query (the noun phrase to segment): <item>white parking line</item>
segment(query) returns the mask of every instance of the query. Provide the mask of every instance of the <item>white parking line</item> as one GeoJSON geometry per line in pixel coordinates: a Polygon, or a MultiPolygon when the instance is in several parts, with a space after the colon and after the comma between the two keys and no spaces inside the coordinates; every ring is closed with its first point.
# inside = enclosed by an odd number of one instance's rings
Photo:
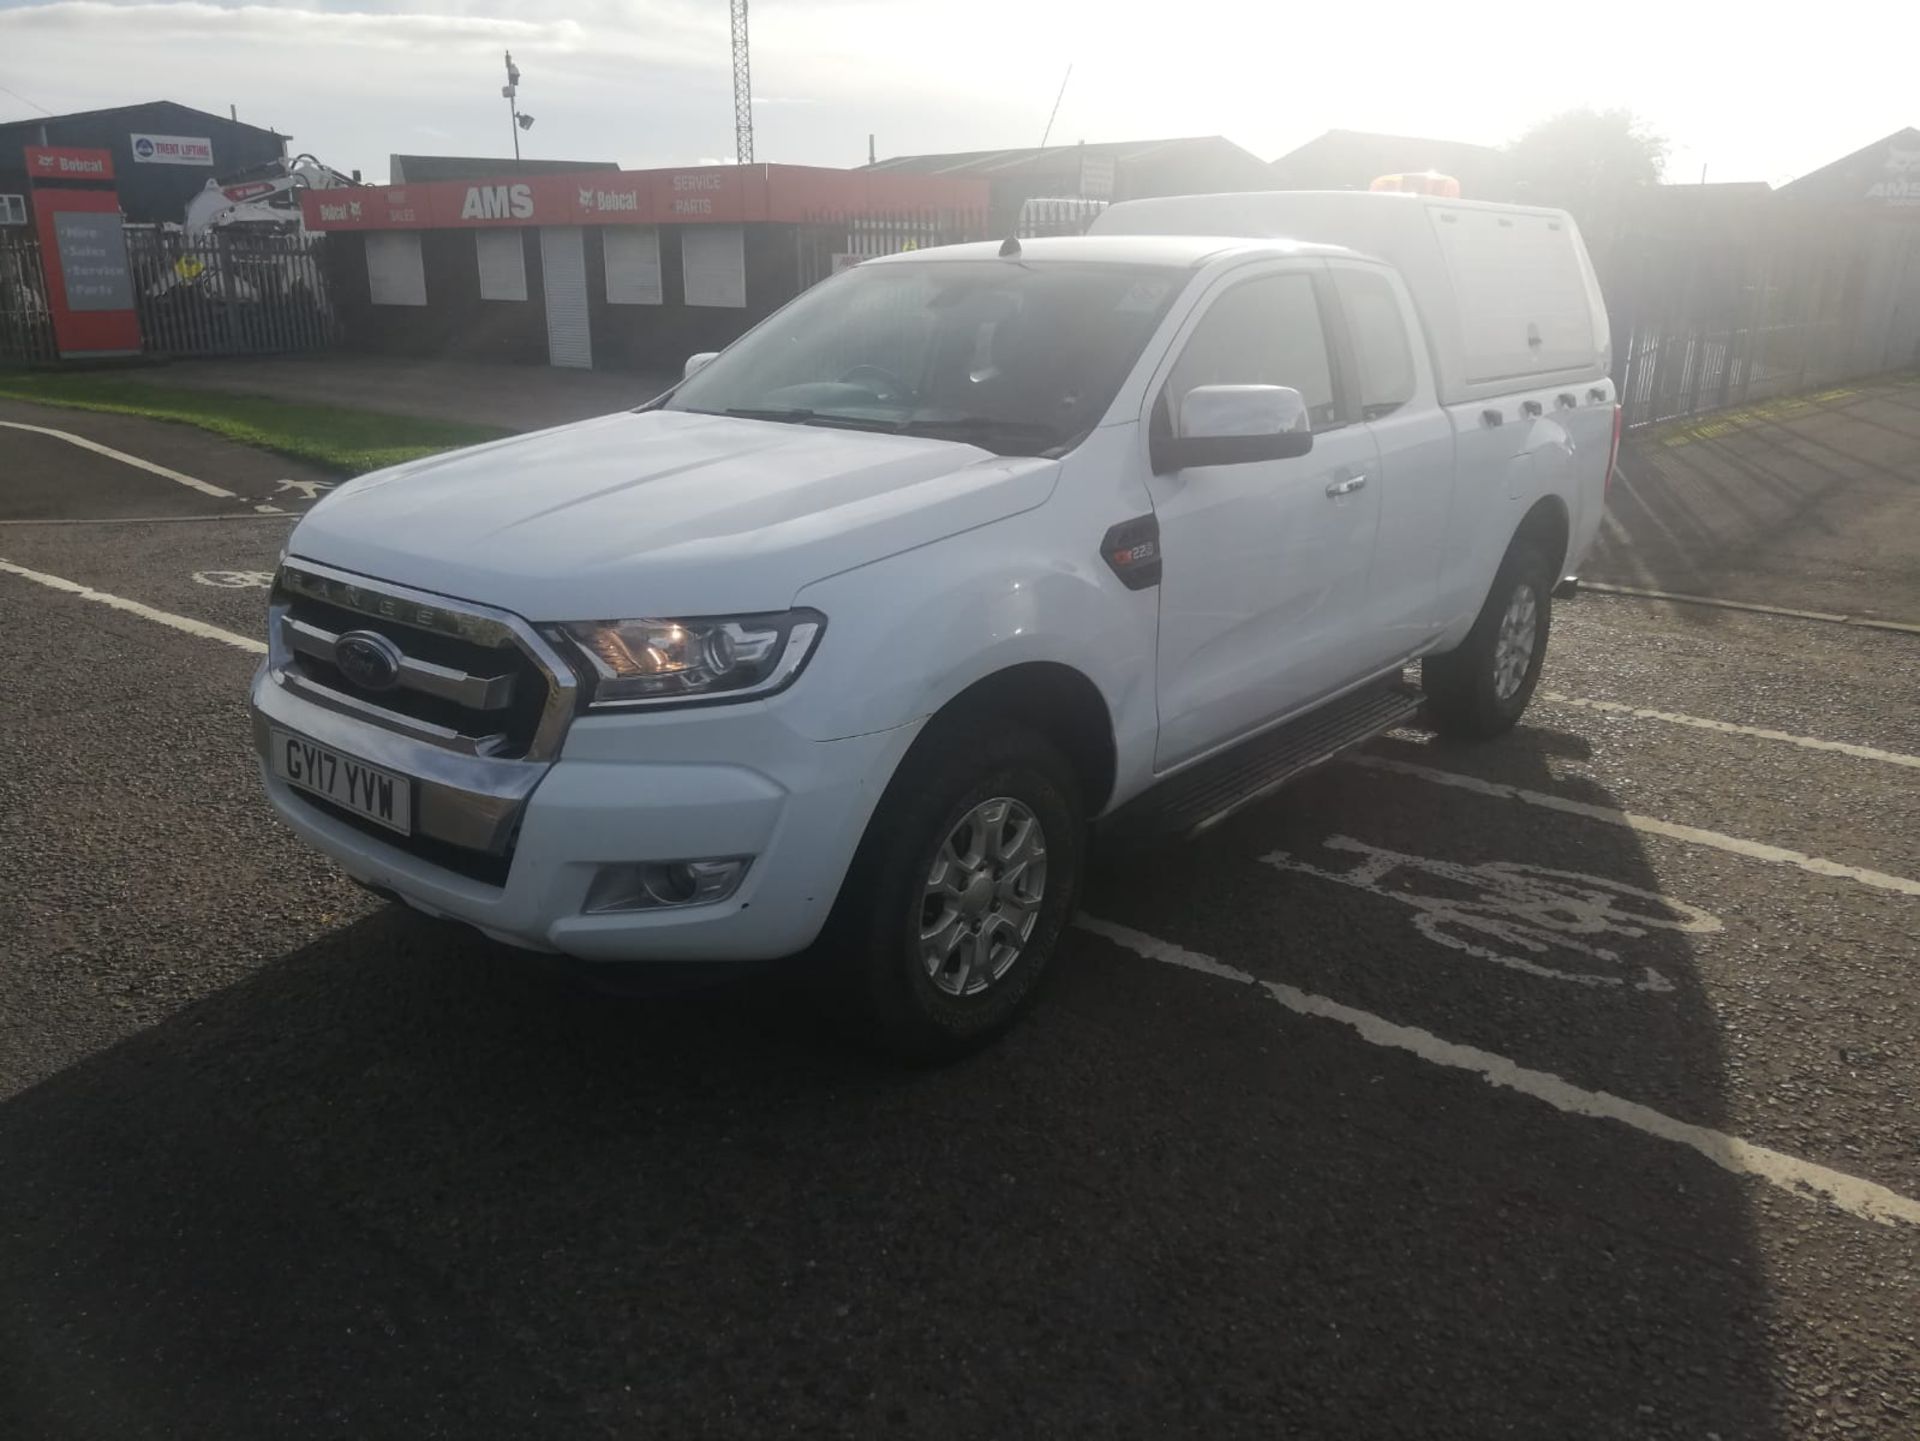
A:
{"type": "Polygon", "coordinates": [[[53,437],[78,447],[162,477],[217,498],[238,499],[236,493],[199,479],[101,444],[84,437],[56,429],[18,422],[0,421],[1,427],[53,437]]]}
{"type": "Polygon", "coordinates": [[[1776,864],[1789,865],[1817,875],[1853,880],[1863,885],[1920,897],[1920,881],[1812,856],[1792,850],[1609,807],[1600,806],[1413,763],[1365,754],[1349,761],[1352,766],[1413,777],[1491,797],[1510,800],[1776,864]]]}
{"type": "Polygon", "coordinates": [[[1330,1020],[1348,1026],[1369,1044],[1405,1052],[1435,1065],[1476,1074],[1491,1085],[1516,1091],[1569,1114],[1620,1122],[1644,1134],[1687,1147],[1731,1173],[1754,1177],[1798,1197],[1819,1199],[1849,1214],[1885,1225],[1900,1223],[1920,1227],[1920,1202],[1888,1188],[1700,1125],[1684,1122],[1610,1093],[1590,1090],[1484,1050],[1444,1040],[1434,1035],[1278,982],[1263,981],[1248,972],[1118,924],[1081,914],[1074,924],[1144,958],[1263,989],[1286,1009],[1303,1016],[1330,1020]]]}
{"type": "Polygon", "coordinates": [[[1556,692],[1541,692],[1538,698],[1544,701],[1609,714],[1614,714],[1728,734],[1734,734],[1794,745],[1811,750],[1834,752],[1861,759],[1920,769],[1920,756],[1887,751],[1866,746],[1797,735],[1773,729],[1734,723],[1612,702],[1578,697],[1556,692]]]}
{"type": "Polygon", "coordinates": [[[1697,605],[1774,616],[1910,634],[1920,634],[1920,623],[1846,614],[1812,611],[1689,593],[1677,593],[1661,590],[1582,580],[1580,588],[1583,592],[1697,605]]]}
{"type": "Polygon", "coordinates": [[[20,566],[0,558],[0,573],[16,576],[48,588],[101,604],[194,636],[217,641],[253,654],[264,654],[268,648],[263,642],[187,617],[160,610],[136,601],[97,590],[82,584],[20,566]]]}

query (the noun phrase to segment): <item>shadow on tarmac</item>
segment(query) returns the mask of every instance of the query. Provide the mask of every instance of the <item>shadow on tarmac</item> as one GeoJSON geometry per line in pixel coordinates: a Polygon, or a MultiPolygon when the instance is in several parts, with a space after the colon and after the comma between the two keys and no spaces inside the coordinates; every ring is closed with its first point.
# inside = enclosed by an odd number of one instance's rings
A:
{"type": "MultiPolygon", "coordinates": [[[[371,915],[0,1106],[0,1433],[25,1437],[837,1435],[1775,1436],[1766,1302],[1741,1183],[1688,1154],[1610,1124],[1575,1119],[1281,1010],[1251,990],[1150,963],[1080,935],[1026,1024],[989,1053],[942,1072],[900,1073],[836,1045],[792,994],[768,983],[639,1004],[598,999],[469,934],[391,908],[371,915]]],[[[1087,908],[1272,977],[1713,1126],[1724,1116],[1719,1043],[1681,932],[1632,937],[1631,964],[1658,967],[1675,989],[1657,996],[1521,976],[1422,937],[1409,905],[1258,859],[1280,851],[1337,871],[1354,863],[1329,837],[1470,865],[1517,860],[1659,889],[1633,835],[1341,767],[1193,844],[1102,870],[1087,908]]],[[[1550,788],[1543,754],[1576,738],[1525,730],[1496,749],[1516,782],[1550,788]]]]}
{"type": "Polygon", "coordinates": [[[1684,593],[1701,593],[1794,607],[1911,619],[1920,616],[1920,595],[1907,560],[1920,514],[1912,501],[1920,471],[1920,424],[1907,402],[1914,388],[1889,381],[1838,407],[1827,407],[1787,420],[1752,421],[1721,436],[1657,433],[1629,440],[1608,504],[1609,517],[1582,569],[1587,578],[1684,593]]]}

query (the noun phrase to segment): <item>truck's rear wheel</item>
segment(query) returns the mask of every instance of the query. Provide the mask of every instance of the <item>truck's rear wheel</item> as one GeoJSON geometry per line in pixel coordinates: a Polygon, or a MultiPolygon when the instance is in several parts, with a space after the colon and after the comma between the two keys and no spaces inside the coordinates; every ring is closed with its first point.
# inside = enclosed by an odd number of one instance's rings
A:
{"type": "Polygon", "coordinates": [[[1512,728],[1524,712],[1537,685],[1549,638],[1554,565],[1539,549],[1523,544],[1514,547],[1505,558],[1483,607],[1465,641],[1453,651],[1423,659],[1422,676],[1429,720],[1441,734],[1462,739],[1490,739],[1512,728]]]}
{"type": "Polygon", "coordinates": [[[1084,820],[1073,771],[1050,743],[1025,727],[991,720],[977,726],[936,721],[905,760],[875,812],[824,938],[865,1038],[908,1061],[931,1062],[956,1058],[984,1044],[1008,1026],[1031,1000],[1075,905],[1084,857],[1084,820]]]}

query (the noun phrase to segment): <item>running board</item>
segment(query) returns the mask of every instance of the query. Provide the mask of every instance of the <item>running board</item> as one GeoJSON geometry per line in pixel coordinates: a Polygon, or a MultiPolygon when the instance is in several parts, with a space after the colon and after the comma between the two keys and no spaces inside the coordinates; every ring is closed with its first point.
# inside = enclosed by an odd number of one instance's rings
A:
{"type": "Polygon", "coordinates": [[[1399,682],[1360,690],[1290,721],[1157,784],[1100,821],[1099,833],[1108,840],[1127,841],[1197,836],[1246,807],[1268,797],[1290,781],[1415,716],[1423,702],[1420,691],[1399,682]]]}

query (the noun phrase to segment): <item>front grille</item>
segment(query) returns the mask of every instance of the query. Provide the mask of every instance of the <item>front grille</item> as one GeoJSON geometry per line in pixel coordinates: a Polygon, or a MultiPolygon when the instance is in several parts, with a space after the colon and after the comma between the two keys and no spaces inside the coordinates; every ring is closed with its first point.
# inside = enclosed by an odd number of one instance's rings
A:
{"type": "Polygon", "coordinates": [[[504,760],[532,755],[554,739],[541,733],[556,708],[558,679],[531,651],[520,628],[493,614],[432,598],[433,604],[375,582],[349,582],[290,566],[283,569],[276,605],[277,647],[286,670],[306,687],[345,701],[346,707],[379,724],[460,750],[504,760]],[[341,638],[357,632],[385,638],[392,645],[384,654],[399,659],[397,673],[389,662],[379,684],[367,684],[342,665],[341,638]]]}

